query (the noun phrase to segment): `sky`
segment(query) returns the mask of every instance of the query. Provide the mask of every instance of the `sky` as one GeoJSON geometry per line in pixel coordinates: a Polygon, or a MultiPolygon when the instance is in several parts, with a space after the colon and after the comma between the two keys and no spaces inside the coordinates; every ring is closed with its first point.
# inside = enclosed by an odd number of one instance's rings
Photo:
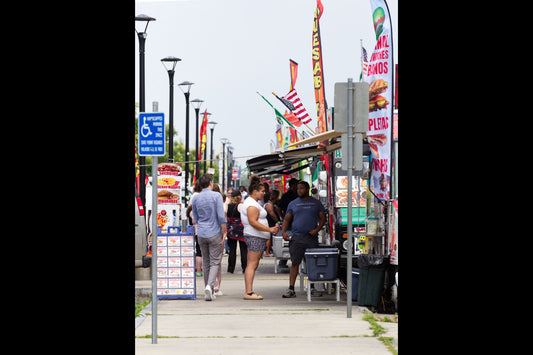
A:
{"type": "MultiPolygon", "coordinates": [[[[316,0],[163,0],[135,0],[135,15],[144,14],[157,19],[148,25],[145,52],[145,109],[152,113],[152,101],[158,101],[158,112],[164,112],[167,123],[169,110],[169,82],[168,75],[160,60],[168,56],[174,56],[183,60],[176,65],[174,79],[174,127],[177,132],[176,140],[185,142],[185,99],[177,84],[186,81],[192,82],[190,100],[197,98],[204,100],[200,112],[206,110],[212,114],[210,119],[219,123],[215,126],[213,143],[215,155],[221,152],[221,137],[229,139],[237,161],[244,167],[247,159],[270,153],[270,141],[275,139],[276,120],[273,109],[255,92],[260,91],[281,113],[286,112],[283,104],[272,95],[272,90],[279,96],[287,94],[290,88],[289,58],[298,63],[298,76],[295,87],[304,106],[312,118],[311,127],[316,127],[316,116],[312,67],[312,30],[316,0]]],[[[329,108],[334,104],[334,84],[352,78],[358,82],[361,69],[360,59],[361,55],[360,39],[370,57],[376,42],[372,21],[370,0],[322,0],[324,10],[320,23],[325,94],[329,108]]],[[[392,21],[394,46],[394,63],[398,65],[398,0],[388,1],[392,21]]],[[[139,65],[138,38],[133,30],[131,39],[135,41],[135,102],[139,101],[139,65]]],[[[190,104],[190,148],[195,148],[195,111],[190,104]]],[[[208,152],[211,138],[208,131],[208,152]]]]}

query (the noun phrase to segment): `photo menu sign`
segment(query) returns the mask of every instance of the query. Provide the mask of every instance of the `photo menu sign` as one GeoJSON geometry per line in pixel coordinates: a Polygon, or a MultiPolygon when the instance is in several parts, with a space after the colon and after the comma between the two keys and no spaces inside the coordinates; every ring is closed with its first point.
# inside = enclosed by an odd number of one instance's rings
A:
{"type": "Polygon", "coordinates": [[[180,227],[169,226],[166,233],[158,229],[156,252],[157,250],[157,294],[158,298],[183,298],[196,299],[196,292],[195,261],[194,234],[194,226],[188,226],[185,234],[180,232],[180,227]]]}

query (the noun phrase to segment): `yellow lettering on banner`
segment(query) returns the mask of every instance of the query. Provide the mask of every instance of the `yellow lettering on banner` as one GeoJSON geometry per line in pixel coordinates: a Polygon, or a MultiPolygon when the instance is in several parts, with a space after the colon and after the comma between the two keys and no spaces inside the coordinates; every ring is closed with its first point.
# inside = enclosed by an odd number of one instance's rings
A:
{"type": "Polygon", "coordinates": [[[317,32],[316,31],[313,35],[313,47],[316,46],[320,45],[319,44],[319,37],[317,32]]]}
{"type": "Polygon", "coordinates": [[[322,85],[321,78],[320,76],[314,76],[314,87],[315,89],[319,89],[321,86],[322,85]]]}
{"type": "Polygon", "coordinates": [[[312,52],[312,59],[316,61],[320,60],[319,59],[319,55],[320,55],[319,51],[319,47],[313,47],[312,52]]]}
{"type": "Polygon", "coordinates": [[[313,69],[313,75],[317,75],[317,73],[321,72],[320,61],[316,61],[316,62],[313,69]]]}

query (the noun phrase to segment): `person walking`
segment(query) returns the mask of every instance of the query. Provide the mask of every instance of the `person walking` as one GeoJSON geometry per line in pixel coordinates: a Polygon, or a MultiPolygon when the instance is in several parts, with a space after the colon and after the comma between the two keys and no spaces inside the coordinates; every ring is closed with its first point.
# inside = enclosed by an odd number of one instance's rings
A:
{"type": "Polygon", "coordinates": [[[298,269],[307,248],[317,248],[319,244],[318,241],[318,233],[326,221],[325,209],[320,201],[309,196],[309,184],[304,181],[299,181],[297,187],[298,198],[289,203],[285,216],[282,229],[282,235],[284,240],[289,241],[289,248],[291,263],[289,282],[289,287],[282,295],[283,298],[289,298],[296,297],[294,286],[298,272],[298,269]],[[287,233],[288,226],[292,221],[292,239],[287,233]]]}
{"type": "Polygon", "coordinates": [[[243,232],[245,241],[248,249],[247,256],[247,265],[244,276],[246,290],[243,298],[246,300],[261,300],[264,298],[253,291],[253,281],[255,276],[255,272],[257,268],[261,257],[266,248],[266,243],[269,238],[271,233],[276,233],[280,230],[277,224],[273,227],[268,227],[267,214],[266,210],[259,205],[258,201],[263,200],[264,196],[264,186],[260,184],[254,184],[249,186],[249,196],[244,202],[241,212],[241,219],[244,227],[243,232]]]}
{"type": "Polygon", "coordinates": [[[192,210],[193,218],[197,226],[197,230],[198,240],[202,254],[203,260],[203,272],[205,288],[205,300],[210,301],[216,299],[214,292],[215,281],[220,267],[221,259],[223,254],[224,238],[226,234],[226,218],[224,211],[222,197],[220,193],[213,191],[213,176],[210,174],[203,174],[199,179],[200,186],[202,189],[192,202],[192,210]]]}

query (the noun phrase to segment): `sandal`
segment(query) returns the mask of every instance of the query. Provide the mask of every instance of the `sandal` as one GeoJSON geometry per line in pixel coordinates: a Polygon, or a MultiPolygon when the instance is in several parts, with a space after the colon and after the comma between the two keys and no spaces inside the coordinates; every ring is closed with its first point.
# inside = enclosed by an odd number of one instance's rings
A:
{"type": "Polygon", "coordinates": [[[254,292],[250,295],[246,293],[245,292],[243,299],[248,300],[262,300],[263,298],[263,296],[259,295],[254,292]]]}

